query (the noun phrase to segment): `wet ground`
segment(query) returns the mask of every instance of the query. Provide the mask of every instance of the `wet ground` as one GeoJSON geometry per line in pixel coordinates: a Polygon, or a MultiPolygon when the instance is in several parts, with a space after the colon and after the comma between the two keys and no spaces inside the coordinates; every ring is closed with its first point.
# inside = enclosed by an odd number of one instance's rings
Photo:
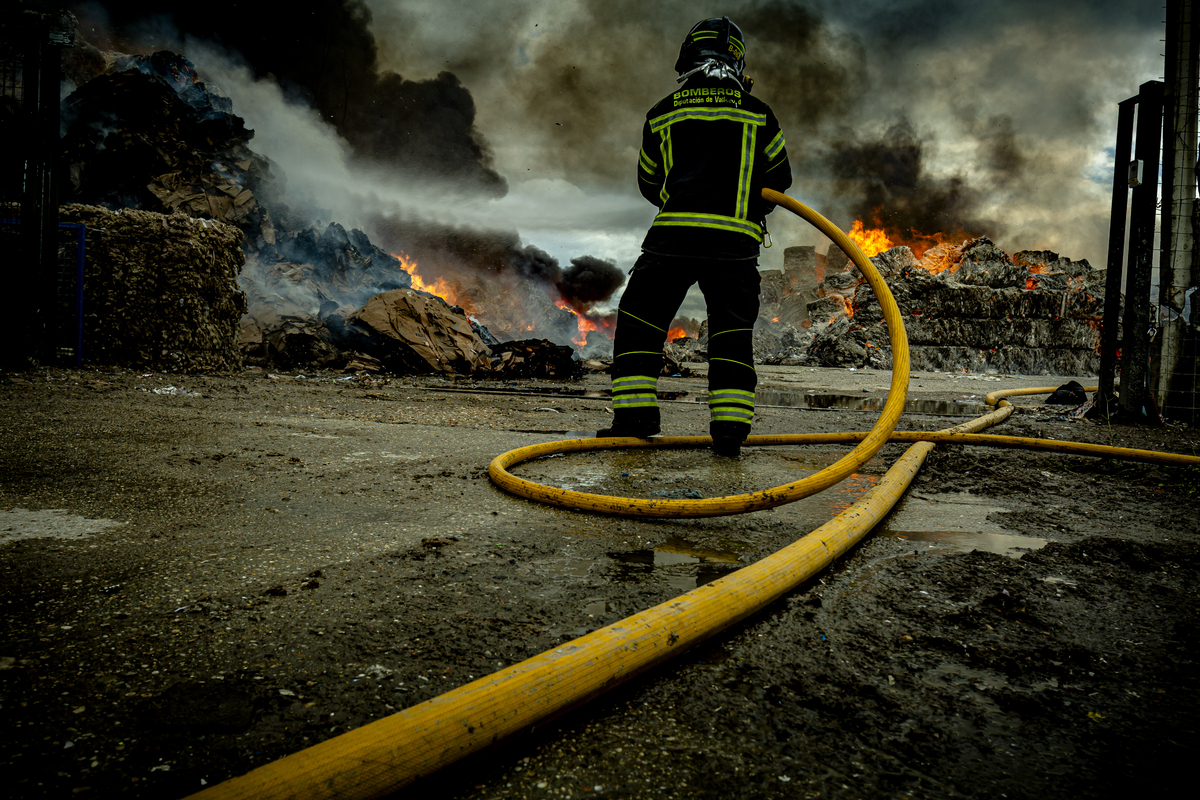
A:
{"type": "MultiPolygon", "coordinates": [[[[0,388],[0,715],[6,785],[13,796],[182,796],[423,700],[715,579],[796,540],[869,490],[901,448],[893,445],[841,487],[789,506],[739,517],[686,521],[625,521],[543,507],[500,493],[485,478],[488,460],[513,447],[576,435],[608,424],[602,375],[577,383],[476,384],[434,379],[363,381],[338,375],[202,377],[114,372],[48,370],[5,377],[0,388]]],[[[429,797],[1113,797],[1174,789],[1198,744],[1196,600],[1200,471],[1045,454],[941,447],[935,450],[904,501],[871,538],[815,581],[728,633],[560,721],[413,791],[429,797]]],[[[746,448],[741,460],[716,459],[706,451],[616,451],[548,458],[516,468],[524,477],[590,491],[651,497],[708,497],[794,481],[836,460],[844,448],[746,448]]],[[[884,372],[765,368],[756,433],[864,430],[872,425],[891,378],[884,372]]],[[[918,373],[902,428],[940,429],[977,414],[987,390],[1061,382],[1053,379],[918,373]]],[[[1200,450],[1196,431],[1099,425],[1031,404],[995,432],[1188,452],[1200,450]]],[[[665,379],[665,433],[703,434],[706,414],[702,379],[665,379]]]]}

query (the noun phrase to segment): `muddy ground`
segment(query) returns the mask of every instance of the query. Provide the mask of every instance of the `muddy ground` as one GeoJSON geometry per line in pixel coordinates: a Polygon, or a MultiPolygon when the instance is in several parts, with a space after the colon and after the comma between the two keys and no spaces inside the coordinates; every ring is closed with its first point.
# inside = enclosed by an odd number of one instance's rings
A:
{"type": "MultiPolygon", "coordinates": [[[[811,531],[872,485],[901,448],[895,446],[832,492],[772,511],[699,521],[624,521],[547,508],[501,493],[485,477],[490,458],[516,446],[574,436],[607,424],[604,398],[562,395],[560,391],[605,388],[603,375],[577,383],[478,384],[439,379],[358,380],[338,375],[205,377],[50,369],[0,379],[0,730],[7,797],[181,797],[543,651],[752,562],[811,531]]],[[[1200,471],[1002,449],[936,449],[903,502],[868,540],[818,579],[732,631],[534,734],[431,780],[410,794],[433,797],[899,797],[1058,798],[1144,796],[1190,783],[1200,726],[1197,615],[1200,471]]],[[[528,477],[608,493],[691,498],[757,489],[797,479],[837,458],[840,448],[747,448],[738,462],[696,452],[622,451],[549,459],[519,468],[528,477]]],[[[757,433],[864,430],[876,414],[844,407],[881,405],[888,373],[774,368],[764,370],[757,433]],[[789,407],[803,390],[839,397],[828,411],[789,407]]],[[[1200,440],[1195,430],[1134,428],[1069,420],[1064,410],[1030,406],[995,432],[1196,453],[1200,440]]],[[[1048,379],[917,374],[903,428],[942,429],[979,413],[984,392],[1048,379]]],[[[665,406],[665,432],[703,434],[702,379],[665,379],[660,389],[689,393],[665,406]]]]}

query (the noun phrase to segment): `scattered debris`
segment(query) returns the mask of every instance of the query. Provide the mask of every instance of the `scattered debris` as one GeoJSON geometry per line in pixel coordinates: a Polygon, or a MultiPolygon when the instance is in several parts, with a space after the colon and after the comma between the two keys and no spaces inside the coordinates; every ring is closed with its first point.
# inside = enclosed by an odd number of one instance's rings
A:
{"type": "Polygon", "coordinates": [[[586,371],[580,362],[574,359],[574,352],[570,346],[557,345],[545,339],[527,339],[503,343],[492,350],[498,357],[492,366],[500,378],[539,378],[572,379],[580,377],[586,371]]]}

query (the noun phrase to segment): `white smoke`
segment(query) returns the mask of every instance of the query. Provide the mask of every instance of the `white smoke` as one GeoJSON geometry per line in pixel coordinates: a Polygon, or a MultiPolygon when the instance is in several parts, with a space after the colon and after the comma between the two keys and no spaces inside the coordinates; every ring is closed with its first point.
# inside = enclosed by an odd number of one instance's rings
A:
{"type": "Polygon", "coordinates": [[[308,105],[288,97],[274,80],[256,78],[244,63],[204,42],[186,41],[184,55],[193,62],[199,74],[232,98],[235,112],[256,132],[250,146],[277,166],[286,182],[286,197],[290,206],[315,222],[337,221],[347,227],[365,227],[378,216],[413,219],[481,231],[517,230],[524,239],[563,261],[586,254],[631,264],[637,253],[641,233],[651,217],[643,200],[609,190],[586,191],[559,178],[539,178],[511,181],[508,195],[496,201],[459,193],[430,179],[414,178],[412,173],[387,172],[376,166],[363,166],[354,162],[346,141],[308,105]]]}

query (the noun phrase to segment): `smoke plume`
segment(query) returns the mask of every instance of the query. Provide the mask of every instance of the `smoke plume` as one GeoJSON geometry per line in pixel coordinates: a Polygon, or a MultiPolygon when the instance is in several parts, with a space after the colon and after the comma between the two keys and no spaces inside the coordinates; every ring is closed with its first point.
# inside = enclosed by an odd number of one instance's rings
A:
{"type": "MultiPolygon", "coordinates": [[[[1116,102],[1135,93],[1139,84],[1162,75],[1160,13],[1134,0],[1038,2],[1019,0],[999,6],[962,1],[900,3],[881,0],[730,0],[717,11],[676,0],[648,4],[616,0],[531,0],[502,4],[465,0],[451,5],[429,0],[369,0],[381,65],[415,76],[431,76],[441,69],[452,69],[477,98],[480,127],[489,133],[499,171],[514,182],[529,174],[558,176],[581,186],[618,186],[633,194],[639,128],[648,107],[675,87],[672,66],[685,32],[707,14],[725,14],[742,27],[747,39],[747,73],[755,78],[755,93],[771,104],[783,126],[796,177],[792,193],[845,225],[870,201],[857,191],[879,186],[870,174],[853,184],[834,172],[834,161],[846,162],[844,150],[862,146],[905,118],[921,151],[922,182],[939,182],[938,198],[975,203],[958,215],[964,223],[989,223],[1010,249],[1047,247],[1097,259],[1105,250],[1116,102]],[[454,25],[451,18],[480,20],[478,24],[454,25]]],[[[817,243],[808,226],[776,213],[769,220],[777,242],[817,243]]],[[[763,251],[765,266],[779,266],[779,251],[763,251]]]]}
{"type": "Polygon", "coordinates": [[[563,299],[576,311],[582,313],[590,310],[593,305],[608,299],[625,281],[625,274],[612,262],[589,256],[582,256],[571,260],[571,266],[564,270],[555,285],[563,299]]]}
{"type": "MultiPolygon", "coordinates": [[[[1135,0],[1066,0],[1055,4],[1018,0],[998,6],[960,0],[908,3],[874,0],[730,0],[719,10],[741,26],[747,39],[747,72],[782,122],[796,178],[791,192],[842,224],[883,202],[880,213],[908,226],[946,222],[1003,236],[1007,249],[1048,248],[1101,261],[1106,239],[1116,103],[1162,74],[1160,13],[1135,0]],[[891,134],[899,120],[909,120],[906,139],[891,134]]],[[[172,28],[241,52],[256,77],[277,79],[289,97],[306,99],[363,164],[417,163],[447,186],[495,197],[505,181],[518,193],[537,181],[571,186],[582,195],[566,207],[550,195],[534,195],[542,205],[510,223],[523,231],[539,229],[537,220],[574,215],[578,223],[555,222],[561,240],[604,242],[610,252],[631,261],[652,211],[633,190],[639,131],[647,108],[676,87],[672,67],[685,32],[701,17],[713,12],[682,0],[647,3],[628,0],[522,0],[500,4],[482,0],[324,0],[287,14],[265,2],[240,3],[228,16],[182,5],[173,8],[173,21],[163,20],[161,4],[132,0],[112,12],[125,29],[157,12],[157,30],[172,28]],[[590,213],[597,202],[608,204],[601,223],[590,213]]],[[[769,219],[777,243],[820,243],[808,226],[778,212],[769,219]]],[[[422,199],[423,213],[452,226],[462,218],[422,199]]],[[[507,213],[502,203],[469,216],[496,219],[507,213]]],[[[780,267],[781,247],[763,253],[763,266],[780,267]]],[[[403,204],[381,195],[385,208],[403,204]]]]}
{"type": "Polygon", "coordinates": [[[970,187],[962,174],[937,179],[927,173],[924,162],[927,145],[920,140],[909,121],[902,121],[892,126],[879,138],[866,141],[851,140],[834,145],[830,160],[831,168],[843,196],[859,198],[850,205],[849,212],[868,227],[883,228],[899,243],[915,243],[920,238],[940,233],[954,241],[982,235],[997,239],[1002,231],[997,223],[976,218],[982,194],[970,187]]]}
{"type": "Polygon", "coordinates": [[[164,48],[182,52],[185,38],[205,41],[238,54],[256,78],[272,77],[290,97],[306,102],[347,141],[355,158],[382,164],[405,175],[432,178],[455,189],[499,196],[506,192],[506,182],[493,168],[490,148],[475,123],[476,111],[470,91],[449,71],[425,80],[408,80],[396,73],[377,69],[377,46],[370,30],[371,13],[361,0],[316,0],[294,10],[281,9],[277,2],[241,2],[227,13],[214,13],[210,6],[181,3],[164,12],[162,4],[143,0],[127,0],[101,7],[91,3],[81,8],[85,34],[90,20],[106,20],[116,32],[107,44],[118,49],[164,48]]]}

